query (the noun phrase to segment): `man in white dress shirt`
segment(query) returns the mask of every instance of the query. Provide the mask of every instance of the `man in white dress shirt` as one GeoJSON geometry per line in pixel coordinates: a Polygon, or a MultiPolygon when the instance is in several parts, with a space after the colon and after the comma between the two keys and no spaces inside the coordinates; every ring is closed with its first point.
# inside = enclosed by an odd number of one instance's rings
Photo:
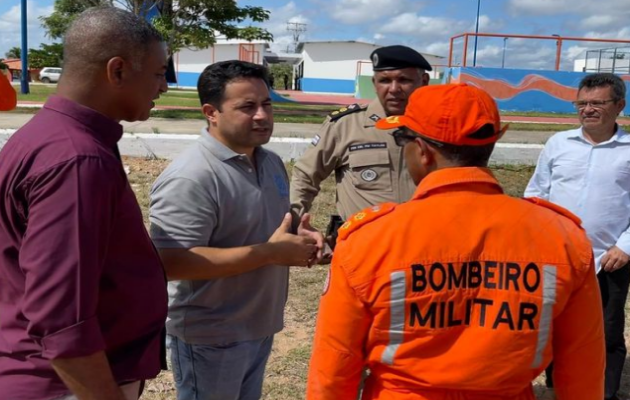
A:
{"type": "MultiPolygon", "coordinates": [[[[551,137],[540,155],[536,169],[525,191],[525,196],[543,198],[566,208],[581,218],[586,232],[592,243],[603,305],[606,346],[605,400],[616,400],[626,355],[624,335],[625,306],[630,280],[629,256],[630,252],[630,135],[619,127],[615,120],[626,105],[626,86],[622,79],[613,74],[599,73],[586,76],[580,83],[575,104],[581,125],[578,129],[560,132],[551,137]]],[[[540,233],[544,236],[544,226],[540,233]]]]}

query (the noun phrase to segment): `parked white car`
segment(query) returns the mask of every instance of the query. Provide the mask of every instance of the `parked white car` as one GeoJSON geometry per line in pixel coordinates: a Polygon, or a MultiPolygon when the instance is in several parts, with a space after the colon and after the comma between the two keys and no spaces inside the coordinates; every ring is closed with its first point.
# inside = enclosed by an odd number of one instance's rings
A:
{"type": "Polygon", "coordinates": [[[39,78],[41,82],[46,83],[58,82],[61,74],[62,72],[62,68],[54,67],[44,67],[40,72],[40,76],[39,78]]]}

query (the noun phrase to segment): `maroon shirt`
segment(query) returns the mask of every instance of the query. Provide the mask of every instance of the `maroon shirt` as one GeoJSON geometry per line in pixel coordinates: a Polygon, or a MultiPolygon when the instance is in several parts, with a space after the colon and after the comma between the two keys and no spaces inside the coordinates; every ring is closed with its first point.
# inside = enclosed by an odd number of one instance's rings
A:
{"type": "Polygon", "coordinates": [[[51,97],[41,111],[28,123],[12,136],[0,152],[0,306],[0,397],[15,400],[44,400],[70,394],[51,366],[50,359],[86,356],[104,349],[117,382],[154,378],[160,371],[160,341],[167,311],[167,296],[162,265],[143,224],[142,215],[119,158],[116,145],[123,132],[121,125],[99,113],[61,97],[51,97]]]}

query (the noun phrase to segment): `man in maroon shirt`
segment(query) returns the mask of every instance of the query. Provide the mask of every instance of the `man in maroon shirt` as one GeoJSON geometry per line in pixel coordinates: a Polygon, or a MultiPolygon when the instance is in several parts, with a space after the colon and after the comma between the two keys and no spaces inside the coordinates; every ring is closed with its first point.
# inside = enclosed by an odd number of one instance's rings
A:
{"type": "Polygon", "coordinates": [[[160,371],[160,344],[167,308],[167,299],[163,270],[143,224],[142,215],[123,168],[116,145],[124,132],[118,121],[147,120],[155,98],[168,89],[164,76],[167,66],[167,56],[159,34],[147,23],[128,12],[111,7],[88,9],[76,19],[64,38],[64,70],[57,91],[35,117],[11,137],[0,153],[0,338],[0,398],[15,400],[42,400],[64,398],[122,400],[137,399],[140,382],[155,377],[160,371]]]}

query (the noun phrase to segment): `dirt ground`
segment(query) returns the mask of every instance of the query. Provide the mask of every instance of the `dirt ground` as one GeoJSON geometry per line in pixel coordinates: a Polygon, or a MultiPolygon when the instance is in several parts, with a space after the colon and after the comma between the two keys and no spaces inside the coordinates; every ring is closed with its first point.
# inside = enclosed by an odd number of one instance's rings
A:
{"type": "MultiPolygon", "coordinates": [[[[319,299],[327,272],[327,266],[318,266],[310,269],[302,268],[292,268],[290,280],[289,298],[285,314],[285,329],[276,336],[272,352],[266,371],[263,399],[271,400],[297,400],[304,399],[306,377],[311,351],[311,343],[314,331],[319,299]]],[[[124,162],[128,169],[130,182],[137,196],[147,222],[150,188],[154,180],[167,165],[169,161],[138,158],[125,158],[124,162]]],[[[495,166],[492,170],[501,183],[506,193],[513,196],[521,196],[532,172],[534,167],[495,166]]],[[[334,182],[329,178],[323,185],[322,190],[313,207],[314,225],[320,229],[324,229],[327,223],[327,216],[334,212],[334,182]]],[[[148,385],[142,400],[176,400],[171,372],[165,371],[148,385]]],[[[540,400],[553,400],[553,392],[545,390],[543,378],[539,377],[534,384],[534,389],[540,400]]],[[[627,395],[630,391],[630,371],[626,371],[623,380],[622,392],[627,395]]],[[[288,165],[289,172],[292,166],[288,165]]]]}

